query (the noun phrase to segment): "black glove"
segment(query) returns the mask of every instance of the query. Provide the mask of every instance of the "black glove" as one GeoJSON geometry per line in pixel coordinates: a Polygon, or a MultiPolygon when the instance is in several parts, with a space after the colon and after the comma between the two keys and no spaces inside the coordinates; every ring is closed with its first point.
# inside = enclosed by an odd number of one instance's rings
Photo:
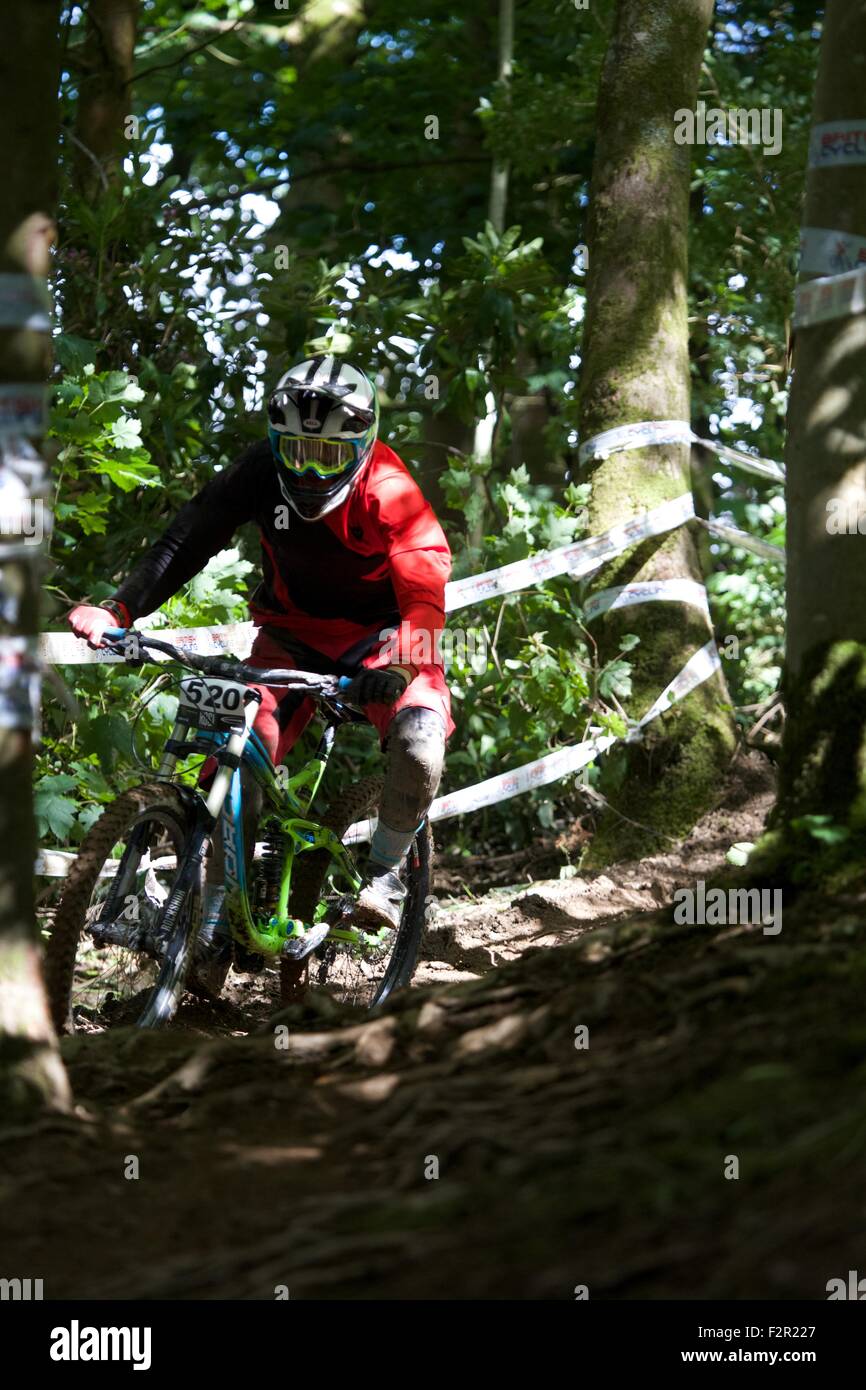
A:
{"type": "Polygon", "coordinates": [[[405,668],[388,667],[390,668],[371,669],[360,672],[342,694],[341,698],[347,702],[361,706],[372,703],[393,704],[405,690],[409,682],[410,674],[405,668]]]}

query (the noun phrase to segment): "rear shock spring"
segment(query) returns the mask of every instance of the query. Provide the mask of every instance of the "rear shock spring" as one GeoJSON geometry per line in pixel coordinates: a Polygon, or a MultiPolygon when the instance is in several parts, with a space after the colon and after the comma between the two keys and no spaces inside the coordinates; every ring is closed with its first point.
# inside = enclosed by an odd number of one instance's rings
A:
{"type": "Polygon", "coordinates": [[[277,831],[271,831],[265,837],[260,858],[257,885],[256,906],[261,911],[273,913],[277,907],[287,846],[287,836],[277,831]]]}

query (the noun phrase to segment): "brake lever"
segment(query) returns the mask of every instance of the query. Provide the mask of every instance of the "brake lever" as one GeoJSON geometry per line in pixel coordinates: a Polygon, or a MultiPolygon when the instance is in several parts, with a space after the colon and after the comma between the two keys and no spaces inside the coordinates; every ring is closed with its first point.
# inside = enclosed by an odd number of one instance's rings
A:
{"type": "Polygon", "coordinates": [[[107,628],[103,633],[102,642],[103,648],[122,658],[131,668],[143,666],[145,660],[140,644],[138,632],[131,628],[107,628]]]}

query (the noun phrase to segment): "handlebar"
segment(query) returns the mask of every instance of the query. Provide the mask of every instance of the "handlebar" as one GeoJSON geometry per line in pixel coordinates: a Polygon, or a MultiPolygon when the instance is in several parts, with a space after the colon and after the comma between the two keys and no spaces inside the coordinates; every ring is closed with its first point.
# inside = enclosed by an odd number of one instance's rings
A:
{"type": "Polygon", "coordinates": [[[323,675],[289,668],[259,668],[222,656],[210,657],[181,652],[171,644],[160,639],[148,637],[124,628],[106,628],[103,634],[103,642],[128,660],[136,660],[141,649],[149,649],[165,653],[180,664],[203,674],[243,683],[285,687],[291,690],[303,691],[313,697],[334,698],[345,692],[352,682],[352,677],[323,675]],[[129,637],[135,639],[134,653],[126,648],[129,637]]]}

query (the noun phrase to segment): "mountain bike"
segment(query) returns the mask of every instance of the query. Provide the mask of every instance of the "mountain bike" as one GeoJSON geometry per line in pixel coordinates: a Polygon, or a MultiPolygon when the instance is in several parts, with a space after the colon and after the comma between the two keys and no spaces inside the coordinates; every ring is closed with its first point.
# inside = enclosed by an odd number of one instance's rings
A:
{"type": "Polygon", "coordinates": [[[179,678],[177,714],[153,778],[120,794],[88,831],[72,864],[46,946],[46,980],[55,1026],[61,1031],[99,1031],[118,1022],[150,1028],[168,1023],[176,1013],[190,971],[201,922],[206,863],[218,824],[221,828],[226,909],[236,971],[251,971],[279,962],[283,1003],[303,996],[307,988],[325,989],[336,1000],[374,1008],[411,979],[416,963],[431,882],[432,840],[427,820],[420,826],[409,852],[405,873],[407,892],[399,926],[368,930],[351,918],[362,879],[344,835],[353,822],[374,816],[383,783],[376,777],[336,791],[324,816],[311,813],[340,727],[364,717],[340,699],[351,678],[286,669],[259,669],[227,657],[201,657],[132,630],[108,629],[104,645],[133,665],[142,666],[151,650],[198,674],[179,678]],[[315,754],[295,772],[276,767],[252,726],[262,695],[251,684],[283,687],[315,699],[324,725],[315,754]],[[249,778],[261,788],[261,852],[256,859],[244,841],[244,797],[249,778]],[[184,784],[177,765],[200,753],[216,768],[208,786],[184,784]]]}

